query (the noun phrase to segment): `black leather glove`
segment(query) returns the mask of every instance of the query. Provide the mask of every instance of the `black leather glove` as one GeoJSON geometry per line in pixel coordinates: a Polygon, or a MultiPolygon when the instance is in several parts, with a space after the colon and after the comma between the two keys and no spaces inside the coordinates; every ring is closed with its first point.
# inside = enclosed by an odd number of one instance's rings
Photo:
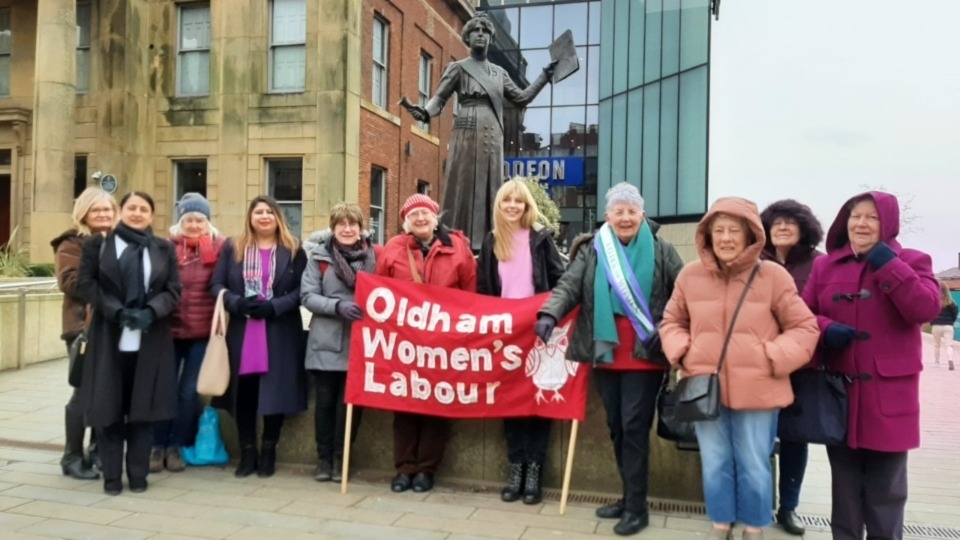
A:
{"type": "Polygon", "coordinates": [[[853,340],[856,335],[856,330],[851,326],[840,323],[832,323],[827,328],[823,336],[823,341],[826,346],[833,348],[841,348],[845,347],[853,340]]]}
{"type": "Polygon", "coordinates": [[[866,262],[874,268],[874,270],[878,270],[894,259],[897,256],[893,249],[883,242],[879,242],[869,251],[866,257],[866,262]]]}
{"type": "Polygon", "coordinates": [[[354,302],[346,300],[340,300],[337,304],[335,309],[337,314],[342,318],[348,321],[356,321],[362,318],[363,313],[360,307],[354,302]]]}
{"type": "Polygon", "coordinates": [[[558,322],[552,316],[545,314],[541,314],[536,323],[534,329],[535,334],[545,343],[548,342],[558,322]]]}
{"type": "Polygon", "coordinates": [[[149,329],[155,321],[155,314],[149,307],[144,309],[124,309],[121,313],[123,326],[131,329],[144,331],[149,329]]]}
{"type": "Polygon", "coordinates": [[[249,317],[253,308],[260,302],[254,297],[250,297],[246,298],[240,298],[237,303],[237,308],[238,314],[245,317],[249,317]]]}
{"type": "Polygon", "coordinates": [[[271,301],[268,300],[260,302],[254,301],[254,305],[249,310],[249,317],[256,319],[266,319],[274,317],[275,311],[271,301]]]}

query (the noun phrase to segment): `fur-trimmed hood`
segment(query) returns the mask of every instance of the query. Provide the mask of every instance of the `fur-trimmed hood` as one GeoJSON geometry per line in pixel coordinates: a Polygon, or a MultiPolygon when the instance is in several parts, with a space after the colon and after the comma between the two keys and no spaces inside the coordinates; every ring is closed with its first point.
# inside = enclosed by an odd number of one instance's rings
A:
{"type": "Polygon", "coordinates": [[[802,248],[808,252],[812,251],[823,241],[824,233],[821,224],[812,211],[809,206],[792,199],[784,199],[772,203],[764,209],[760,216],[767,237],[764,248],[768,252],[773,252],[774,248],[770,233],[773,222],[779,218],[790,218],[797,222],[800,233],[800,238],[796,248],[802,248]]]}

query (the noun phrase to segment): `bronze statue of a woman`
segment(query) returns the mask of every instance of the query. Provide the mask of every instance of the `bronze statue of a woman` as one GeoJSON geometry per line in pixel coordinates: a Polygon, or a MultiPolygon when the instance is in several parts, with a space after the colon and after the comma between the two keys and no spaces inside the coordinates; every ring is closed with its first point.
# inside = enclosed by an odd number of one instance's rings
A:
{"type": "Polygon", "coordinates": [[[458,95],[460,111],[455,121],[450,142],[442,206],[444,213],[441,219],[446,226],[463,231],[475,251],[479,250],[483,237],[492,227],[491,221],[495,195],[503,181],[503,103],[504,99],[521,108],[530,103],[551,79],[556,62],[548,64],[536,80],[525,89],[520,89],[504,69],[487,61],[487,50],[495,32],[492,21],[482,12],[467,22],[462,32],[462,40],[470,47],[470,57],[450,63],[445,70],[435,94],[424,107],[402,103],[416,120],[425,122],[441,113],[444,106],[454,92],[458,95]]]}

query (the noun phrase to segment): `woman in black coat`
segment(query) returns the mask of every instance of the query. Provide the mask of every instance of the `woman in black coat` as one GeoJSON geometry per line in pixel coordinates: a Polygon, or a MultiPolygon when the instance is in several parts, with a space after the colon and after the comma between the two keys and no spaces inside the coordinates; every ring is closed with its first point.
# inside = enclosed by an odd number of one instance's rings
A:
{"type": "Polygon", "coordinates": [[[212,405],[228,411],[236,420],[242,457],[234,475],[241,478],[257,472],[260,477],[271,477],[275,472],[276,450],[285,415],[307,410],[306,374],[304,366],[305,340],[302,320],[299,308],[301,279],[306,263],[306,256],[297,239],[292,236],[279,205],[270,197],[258,196],[249,205],[243,233],[225,243],[212,278],[212,293],[217,296],[223,289],[225,307],[231,315],[226,335],[231,369],[231,380],[225,395],[212,399],[212,405]],[[258,415],[263,417],[263,432],[259,457],[256,448],[258,415]]]}
{"type": "Polygon", "coordinates": [[[78,288],[86,302],[94,307],[82,377],[81,400],[87,422],[97,430],[105,493],[115,496],[121,492],[125,441],[127,475],[131,492],[146,491],[153,422],[173,418],[176,413],[176,375],[172,361],[174,351],[169,317],[180,300],[181,286],[173,244],[153,236],[151,226],[155,204],[148,194],[133,191],[122,198],[120,208],[120,223],[106,236],[94,235],[84,242],[78,274],[78,288]]]}
{"type": "MultiPolygon", "coordinates": [[[[539,211],[532,194],[521,179],[505,182],[497,192],[492,219],[495,228],[486,235],[479,251],[477,293],[505,298],[524,298],[552,290],[563,274],[564,265],[550,233],[537,222],[539,211]]],[[[537,504],[542,500],[541,473],[546,455],[551,425],[551,419],[533,416],[529,417],[508,418],[504,419],[504,429],[510,466],[507,484],[501,491],[501,500],[512,503],[522,497],[524,504],[537,504]]]]}

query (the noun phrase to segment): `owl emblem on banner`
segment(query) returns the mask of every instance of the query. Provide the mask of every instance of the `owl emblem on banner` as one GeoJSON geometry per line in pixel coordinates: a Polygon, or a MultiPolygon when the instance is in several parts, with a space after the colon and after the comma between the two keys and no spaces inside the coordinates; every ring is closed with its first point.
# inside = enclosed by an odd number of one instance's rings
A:
{"type": "Polygon", "coordinates": [[[551,400],[555,402],[565,401],[560,392],[571,376],[575,376],[580,366],[578,362],[573,362],[566,359],[566,352],[569,345],[568,333],[572,322],[555,329],[547,344],[538,337],[526,360],[525,367],[525,375],[532,378],[533,383],[538,389],[534,397],[537,404],[551,400]],[[554,393],[549,399],[543,395],[545,391],[554,393]]]}

